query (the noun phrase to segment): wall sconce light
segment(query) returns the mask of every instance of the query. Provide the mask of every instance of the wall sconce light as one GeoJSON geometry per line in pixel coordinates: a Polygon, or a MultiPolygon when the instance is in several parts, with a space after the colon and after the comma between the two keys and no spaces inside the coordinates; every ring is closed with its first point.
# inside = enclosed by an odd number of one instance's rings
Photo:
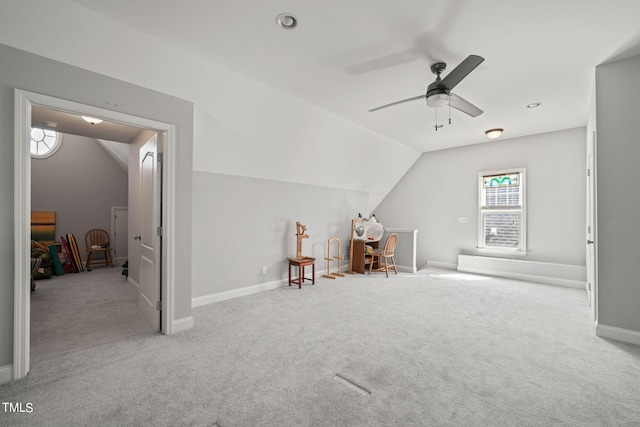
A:
{"type": "Polygon", "coordinates": [[[503,131],[503,129],[501,128],[496,128],[488,130],[485,133],[490,139],[494,140],[498,138],[502,135],[503,131]]]}

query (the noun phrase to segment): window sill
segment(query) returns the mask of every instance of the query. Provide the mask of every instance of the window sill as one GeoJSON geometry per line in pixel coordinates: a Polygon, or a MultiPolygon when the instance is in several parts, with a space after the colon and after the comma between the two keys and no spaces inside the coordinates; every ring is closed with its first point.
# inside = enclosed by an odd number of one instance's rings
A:
{"type": "Polygon", "coordinates": [[[482,248],[478,247],[477,249],[480,253],[506,256],[526,256],[527,252],[526,251],[491,248],[482,248]]]}

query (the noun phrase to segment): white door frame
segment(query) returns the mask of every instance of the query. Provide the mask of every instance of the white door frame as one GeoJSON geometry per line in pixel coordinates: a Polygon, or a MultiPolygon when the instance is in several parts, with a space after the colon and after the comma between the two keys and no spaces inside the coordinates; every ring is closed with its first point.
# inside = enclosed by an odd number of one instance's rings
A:
{"type": "Polygon", "coordinates": [[[597,247],[598,243],[597,232],[597,160],[596,156],[597,134],[594,129],[587,136],[587,168],[589,172],[587,175],[587,214],[588,226],[587,240],[593,243],[587,243],[586,259],[587,278],[590,283],[591,289],[590,290],[592,313],[595,326],[597,327],[598,323],[598,278],[597,247]]]}
{"type": "Polygon", "coordinates": [[[30,223],[31,199],[31,164],[30,147],[31,111],[33,105],[65,112],[96,116],[110,121],[153,130],[164,134],[164,161],[162,206],[163,226],[162,277],[161,289],[163,298],[161,316],[163,333],[171,335],[174,331],[174,266],[175,240],[174,235],[175,207],[175,164],[175,125],[152,120],[19,89],[15,89],[14,148],[14,304],[14,339],[13,378],[18,379],[28,375],[30,364],[30,223]]]}

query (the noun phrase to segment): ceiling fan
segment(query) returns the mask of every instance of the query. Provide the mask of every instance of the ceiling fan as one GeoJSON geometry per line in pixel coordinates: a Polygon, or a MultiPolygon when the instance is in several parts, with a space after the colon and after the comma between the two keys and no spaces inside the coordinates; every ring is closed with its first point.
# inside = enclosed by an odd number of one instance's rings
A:
{"type": "MultiPolygon", "coordinates": [[[[443,78],[439,75],[446,69],[446,63],[442,62],[437,62],[431,65],[431,71],[437,76],[435,81],[429,85],[425,94],[391,103],[369,110],[369,112],[375,111],[407,102],[425,98],[428,106],[436,108],[448,105],[475,118],[484,112],[481,109],[455,94],[450,91],[457,85],[485,59],[476,55],[470,55],[443,78]]],[[[440,126],[436,125],[436,130],[440,126]]]]}

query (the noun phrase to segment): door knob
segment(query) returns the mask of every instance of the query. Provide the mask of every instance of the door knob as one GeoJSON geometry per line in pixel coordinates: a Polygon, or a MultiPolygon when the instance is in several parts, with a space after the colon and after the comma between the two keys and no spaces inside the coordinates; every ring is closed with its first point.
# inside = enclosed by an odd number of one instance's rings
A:
{"type": "Polygon", "coordinates": [[[587,240],[587,244],[592,244],[595,242],[592,240],[587,240]]]}
{"type": "Polygon", "coordinates": [[[134,238],[134,240],[141,240],[141,235],[135,235],[134,238]]]}

